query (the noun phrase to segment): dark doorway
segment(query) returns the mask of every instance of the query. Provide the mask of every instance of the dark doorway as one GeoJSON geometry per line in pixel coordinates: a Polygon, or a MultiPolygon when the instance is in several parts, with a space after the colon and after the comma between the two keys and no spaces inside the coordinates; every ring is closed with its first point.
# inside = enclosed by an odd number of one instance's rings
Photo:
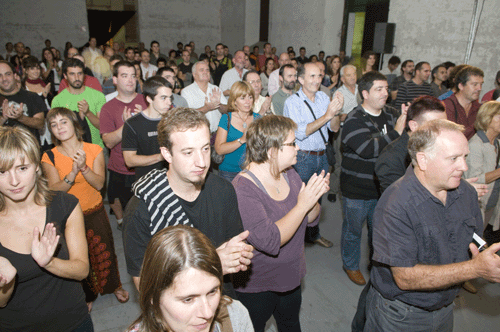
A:
{"type": "Polygon", "coordinates": [[[260,3],[260,29],[259,40],[262,41],[268,41],[269,26],[269,0],[261,0],[260,3]]]}

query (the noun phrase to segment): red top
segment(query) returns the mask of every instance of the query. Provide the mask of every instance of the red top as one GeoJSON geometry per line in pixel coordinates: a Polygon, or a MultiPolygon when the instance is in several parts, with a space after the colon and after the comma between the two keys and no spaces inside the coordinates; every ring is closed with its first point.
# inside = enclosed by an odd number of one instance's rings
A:
{"type": "Polygon", "coordinates": [[[465,126],[465,130],[464,134],[467,138],[469,140],[475,133],[474,125],[476,118],[480,105],[477,100],[473,101],[468,115],[466,115],[465,110],[459,102],[455,94],[444,100],[446,111],[447,119],[454,122],[465,126]]]}

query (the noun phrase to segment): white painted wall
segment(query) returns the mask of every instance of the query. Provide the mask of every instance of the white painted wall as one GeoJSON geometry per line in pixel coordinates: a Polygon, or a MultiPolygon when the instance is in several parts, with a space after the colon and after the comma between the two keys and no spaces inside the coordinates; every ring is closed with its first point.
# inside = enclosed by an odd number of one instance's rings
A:
{"type": "MultiPolygon", "coordinates": [[[[463,63],[465,57],[474,2],[473,0],[442,0],[438,1],[430,0],[409,1],[405,0],[391,0],[389,12],[389,22],[396,23],[395,52],[402,60],[412,58],[415,62],[428,61],[433,66],[446,61],[451,61],[457,64],[463,63]]],[[[485,73],[485,82],[482,94],[494,88],[493,83],[496,73],[500,68],[500,45],[496,40],[498,33],[498,14],[499,4],[498,0],[486,0],[484,6],[469,64],[481,68],[485,73]]]]}
{"type": "Polygon", "coordinates": [[[285,51],[288,46],[293,46],[298,56],[300,46],[305,46],[308,55],[317,54],[320,50],[324,50],[328,54],[338,53],[340,45],[340,35],[343,16],[344,0],[310,0],[306,1],[286,0],[274,0],[270,2],[270,18],[269,41],[273,46],[277,47],[278,54],[285,51]]]}
{"type": "Polygon", "coordinates": [[[78,47],[84,45],[88,40],[88,29],[86,5],[85,0],[40,0],[36,1],[28,0],[1,0],[0,9],[0,53],[5,53],[5,44],[10,41],[14,44],[20,41],[31,48],[33,55],[40,59],[42,49],[45,48],[44,40],[50,39],[53,46],[57,48],[62,52],[64,49],[66,41],[71,41],[73,45],[78,47]]]}

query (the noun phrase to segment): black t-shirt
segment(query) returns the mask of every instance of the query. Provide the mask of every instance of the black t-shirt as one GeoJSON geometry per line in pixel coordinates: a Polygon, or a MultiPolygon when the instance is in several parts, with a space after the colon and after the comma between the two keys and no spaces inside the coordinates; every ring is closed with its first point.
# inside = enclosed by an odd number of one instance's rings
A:
{"type": "MultiPolygon", "coordinates": [[[[160,120],[161,119],[152,119],[147,117],[143,113],[139,113],[126,121],[123,128],[122,139],[122,151],[136,151],[137,155],[152,155],[160,153],[160,149],[157,137],[158,135],[157,130],[157,126],[160,120]]],[[[160,162],[147,166],[135,167],[135,176],[136,180],[150,171],[154,169],[161,169],[167,166],[165,162],[160,162]]]]}
{"type": "MultiPolygon", "coordinates": [[[[239,212],[236,194],[233,186],[227,181],[214,174],[209,173],[204,186],[196,200],[189,202],[179,198],[180,204],[192,224],[210,239],[216,248],[233,237],[243,232],[243,228],[239,212]]],[[[126,208],[124,216],[124,223],[123,240],[128,273],[133,276],[139,276],[146,248],[152,236],[149,226],[151,218],[146,203],[133,195],[126,208]]]]}
{"type": "MultiPolygon", "coordinates": [[[[88,314],[88,310],[85,301],[85,296],[80,282],[56,276],[39,267],[30,254],[20,254],[5,248],[0,243],[0,256],[7,258],[17,270],[16,286],[11,298],[6,307],[0,309],[0,331],[4,332],[13,331],[21,331],[25,332],[36,331],[71,331],[81,325],[88,314]]],[[[70,258],[65,237],[66,221],[78,203],[78,199],[69,194],[61,192],[55,192],[51,202],[46,211],[46,223],[54,223],[58,235],[60,235],[59,246],[54,256],[66,260],[70,258]]]]}
{"type": "Polygon", "coordinates": [[[188,73],[192,73],[192,71],[193,63],[189,63],[188,65],[185,65],[183,62],[178,65],[179,70],[184,74],[188,73]]]}
{"type": "MultiPolygon", "coordinates": [[[[36,114],[47,110],[47,107],[42,98],[36,93],[20,89],[21,90],[17,93],[11,96],[7,96],[0,94],[0,109],[3,113],[3,111],[1,106],[4,99],[8,100],[10,105],[14,104],[16,108],[23,102],[23,113],[25,116],[32,117],[36,114]]],[[[3,124],[6,126],[21,126],[29,130],[39,141],[39,134],[38,130],[27,126],[14,119],[9,119],[3,124]]]]}

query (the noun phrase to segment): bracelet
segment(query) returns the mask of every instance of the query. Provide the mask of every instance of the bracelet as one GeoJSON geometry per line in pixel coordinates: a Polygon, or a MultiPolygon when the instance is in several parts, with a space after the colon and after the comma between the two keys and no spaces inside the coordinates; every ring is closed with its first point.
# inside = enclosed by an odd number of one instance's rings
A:
{"type": "Polygon", "coordinates": [[[73,186],[75,182],[73,181],[68,180],[66,177],[66,175],[63,179],[65,183],[66,183],[72,186],[72,184],[73,186]]]}
{"type": "Polygon", "coordinates": [[[81,174],[84,174],[86,172],[89,167],[86,165],[84,167],[79,170],[83,173],[81,174]]]}
{"type": "Polygon", "coordinates": [[[245,144],[244,143],[240,141],[242,140],[239,138],[237,140],[240,144],[241,145],[245,144]]]}

